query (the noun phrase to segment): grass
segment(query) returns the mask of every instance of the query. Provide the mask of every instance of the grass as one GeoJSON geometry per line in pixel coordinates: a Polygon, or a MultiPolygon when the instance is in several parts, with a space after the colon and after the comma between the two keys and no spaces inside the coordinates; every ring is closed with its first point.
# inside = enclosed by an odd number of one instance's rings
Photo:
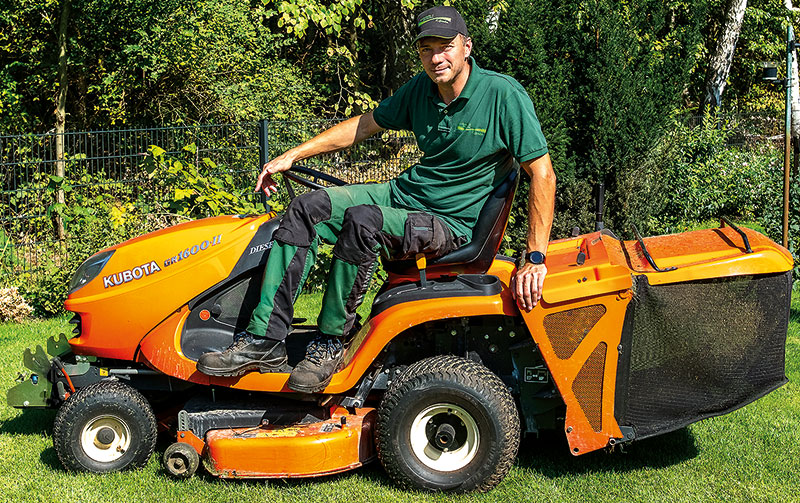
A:
{"type": "MultiPolygon", "coordinates": [[[[103,475],[65,473],[58,460],[51,442],[53,411],[16,410],[0,402],[0,501],[63,502],[161,502],[196,501],[208,502],[389,501],[632,501],[766,501],[789,502],[800,500],[800,329],[800,294],[794,293],[787,347],[787,373],[789,384],[732,414],[703,421],[676,432],[631,444],[624,452],[596,452],[578,457],[570,456],[562,433],[555,432],[522,442],[519,458],[504,482],[488,494],[458,496],[408,492],[396,489],[377,463],[345,474],[308,480],[224,481],[202,473],[187,481],[171,479],[160,466],[160,456],[171,440],[161,438],[156,453],[143,470],[103,475]]],[[[0,390],[4,393],[22,367],[22,350],[62,331],[70,332],[65,318],[0,325],[0,390]]],[[[320,302],[318,294],[302,297],[297,314],[309,316],[320,302]]]]}

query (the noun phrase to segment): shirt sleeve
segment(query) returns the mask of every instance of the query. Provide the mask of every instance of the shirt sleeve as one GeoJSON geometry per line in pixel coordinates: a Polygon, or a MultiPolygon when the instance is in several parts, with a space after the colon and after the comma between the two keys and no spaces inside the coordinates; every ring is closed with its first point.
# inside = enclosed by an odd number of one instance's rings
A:
{"type": "Polygon", "coordinates": [[[520,163],[534,159],[548,152],[547,143],[542,132],[540,124],[535,112],[533,104],[529,96],[522,86],[518,84],[517,86],[512,86],[508,91],[502,111],[501,130],[502,139],[512,156],[520,163]]]}
{"type": "Polygon", "coordinates": [[[373,117],[376,123],[381,127],[385,129],[396,130],[411,130],[412,128],[409,99],[413,93],[412,88],[415,78],[407,82],[402,86],[391,96],[381,101],[377,108],[373,112],[373,117]]]}

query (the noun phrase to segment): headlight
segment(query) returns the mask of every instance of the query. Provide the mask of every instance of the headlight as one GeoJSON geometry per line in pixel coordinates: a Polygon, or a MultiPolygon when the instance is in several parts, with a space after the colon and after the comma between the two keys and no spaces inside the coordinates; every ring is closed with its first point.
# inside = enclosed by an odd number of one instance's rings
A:
{"type": "Polygon", "coordinates": [[[98,276],[106,264],[113,254],[115,250],[111,250],[96,254],[85,261],[77,270],[70,281],[69,288],[69,295],[75,292],[98,276]]]}

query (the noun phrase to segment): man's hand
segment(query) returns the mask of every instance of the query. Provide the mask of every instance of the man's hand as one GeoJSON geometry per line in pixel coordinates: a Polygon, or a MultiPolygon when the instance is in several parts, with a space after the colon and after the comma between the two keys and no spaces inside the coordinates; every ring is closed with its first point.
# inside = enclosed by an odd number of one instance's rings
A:
{"type": "Polygon", "coordinates": [[[278,192],[278,187],[271,175],[290,169],[294,161],[294,157],[287,152],[267,162],[263,167],[256,184],[255,191],[263,190],[265,194],[269,197],[278,192]]]}
{"type": "Polygon", "coordinates": [[[517,270],[512,287],[512,291],[521,308],[529,313],[537,304],[541,298],[544,280],[547,273],[547,269],[545,264],[534,264],[527,262],[517,270]]]}
{"type": "Polygon", "coordinates": [[[293,163],[321,154],[334,152],[354,145],[382,130],[373,119],[372,111],[341,122],[300,145],[287,151],[264,165],[256,183],[255,191],[263,190],[266,195],[270,196],[278,191],[278,187],[271,175],[290,169],[293,163]]]}

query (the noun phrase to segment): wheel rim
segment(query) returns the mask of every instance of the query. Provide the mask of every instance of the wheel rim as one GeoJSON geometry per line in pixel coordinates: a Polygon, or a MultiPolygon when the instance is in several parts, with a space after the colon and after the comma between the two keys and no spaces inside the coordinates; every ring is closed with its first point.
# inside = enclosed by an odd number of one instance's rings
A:
{"type": "Polygon", "coordinates": [[[438,471],[447,472],[458,470],[469,464],[476,456],[480,441],[480,433],[475,419],[461,407],[451,404],[439,403],[427,407],[418,414],[411,423],[410,440],[412,451],[423,465],[438,471]]]}
{"type": "Polygon", "coordinates": [[[167,463],[170,470],[172,474],[178,475],[182,475],[188,472],[189,466],[189,461],[187,457],[182,453],[173,453],[169,458],[167,463]]]}
{"type": "Polygon", "coordinates": [[[119,417],[111,415],[105,415],[93,419],[84,426],[80,437],[81,447],[86,455],[94,461],[108,463],[120,459],[128,450],[131,444],[131,433],[128,424],[119,417]]]}

